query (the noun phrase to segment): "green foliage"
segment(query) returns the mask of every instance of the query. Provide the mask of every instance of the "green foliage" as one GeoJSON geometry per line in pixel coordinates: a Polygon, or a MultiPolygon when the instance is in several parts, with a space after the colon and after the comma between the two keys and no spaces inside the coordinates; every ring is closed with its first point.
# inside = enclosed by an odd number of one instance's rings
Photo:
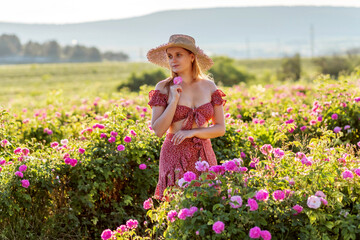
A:
{"type": "Polygon", "coordinates": [[[219,56],[217,57],[213,57],[214,65],[208,72],[212,75],[214,79],[216,84],[219,85],[220,83],[225,86],[232,86],[240,83],[241,82],[246,82],[250,81],[255,78],[252,74],[245,72],[247,71],[239,70],[234,64],[234,59],[232,59],[228,57],[223,56],[219,56]]]}
{"type": "Polygon", "coordinates": [[[350,69],[350,65],[347,58],[335,55],[331,56],[333,57],[320,57],[313,60],[314,64],[320,69],[321,73],[330,75],[333,77],[338,78],[338,77],[341,72],[345,73],[349,71],[350,69]]]}
{"type": "MultiPolygon", "coordinates": [[[[124,234],[117,233],[118,239],[249,239],[249,229],[258,226],[271,232],[273,239],[354,239],[360,238],[358,225],[360,210],[359,201],[360,189],[357,175],[352,179],[343,179],[342,174],[346,169],[352,171],[359,167],[359,122],[360,102],[359,81],[360,71],[348,76],[341,76],[335,81],[328,76],[320,76],[314,83],[307,85],[255,85],[249,86],[244,83],[230,88],[221,88],[226,94],[227,103],[224,107],[226,126],[226,135],[211,140],[219,164],[234,158],[241,159],[247,170],[219,175],[215,178],[205,176],[185,189],[173,188],[174,196],[167,201],[154,203],[154,207],[145,214],[142,203],[153,195],[158,178],[158,160],[163,139],[157,138],[149,128],[151,112],[147,105],[148,93],[152,86],[142,86],[139,93],[105,95],[89,94],[88,98],[80,99],[64,90],[48,91],[45,100],[36,103],[25,98],[19,102],[30,108],[23,110],[23,105],[15,105],[10,109],[0,109],[0,142],[6,138],[9,142],[6,146],[0,145],[0,160],[4,159],[0,172],[0,239],[97,239],[105,228],[115,229],[129,219],[138,219],[139,227],[124,234]],[[271,195],[276,190],[292,190],[293,194],[282,201],[275,201],[272,197],[266,202],[259,201],[259,211],[250,211],[245,202],[261,189],[267,189],[271,195]],[[195,206],[199,208],[192,218],[169,222],[166,214],[171,210],[178,210],[195,206]],[[315,209],[307,208],[307,199],[318,191],[324,191],[328,205],[315,209]],[[276,158],[272,152],[271,158],[260,150],[266,143],[285,152],[284,158],[276,158]],[[230,205],[228,194],[242,196],[243,206],[234,210],[230,205]],[[225,223],[225,231],[218,235],[212,229],[212,224],[219,219],[225,223]],[[300,151],[313,163],[309,167],[294,156],[300,151]],[[22,178],[14,175],[24,163],[28,167],[22,178]],[[303,212],[296,216],[291,208],[296,204],[304,206],[303,212]],[[52,147],[50,143],[59,142],[64,139],[70,140],[64,146],[52,147]],[[67,157],[78,161],[75,167],[65,163],[67,157]],[[29,155],[14,152],[18,148],[30,150],[29,155]],[[28,188],[22,187],[21,179],[27,179],[31,182],[28,188]],[[114,142],[108,142],[112,131],[118,133],[114,142]],[[124,141],[124,136],[132,136],[132,141],[128,143],[124,141]],[[342,127],[341,133],[334,133],[335,126],[342,127]],[[125,146],[124,152],[116,149],[121,143],[125,146]],[[148,165],[145,170],[138,169],[141,163],[148,165]],[[337,120],[331,118],[333,113],[339,114],[337,120]],[[294,180],[295,184],[291,185],[286,177],[294,180]],[[79,152],[80,148],[86,149],[84,155],[79,152]],[[131,135],[130,130],[137,132],[136,136],[131,135]],[[104,128],[98,128],[96,124],[102,124],[104,128]],[[217,184],[216,189],[208,184],[217,184]],[[351,128],[343,130],[347,124],[351,128]],[[259,160],[254,167],[255,159],[259,160]]],[[[106,70],[90,64],[75,69],[65,64],[63,70],[71,76],[80,72],[90,77],[106,70]]],[[[46,75],[41,81],[52,81],[58,73],[47,66],[42,69],[35,64],[25,72],[35,77],[46,75]]],[[[22,77],[9,70],[12,81],[22,77]]],[[[108,65],[125,68],[129,65],[108,65]]]]}
{"type": "Polygon", "coordinates": [[[127,81],[119,85],[117,89],[119,91],[124,88],[128,88],[131,91],[139,91],[141,86],[144,85],[148,85],[155,86],[159,81],[163,80],[167,77],[164,72],[160,69],[155,69],[157,70],[149,71],[145,71],[143,72],[139,75],[133,72],[130,76],[127,81]]]}
{"type": "Polygon", "coordinates": [[[283,60],[282,62],[280,71],[278,72],[278,76],[279,80],[283,81],[290,80],[296,81],[300,79],[301,75],[301,63],[300,54],[296,53],[293,57],[288,57],[284,59],[283,60]]]}

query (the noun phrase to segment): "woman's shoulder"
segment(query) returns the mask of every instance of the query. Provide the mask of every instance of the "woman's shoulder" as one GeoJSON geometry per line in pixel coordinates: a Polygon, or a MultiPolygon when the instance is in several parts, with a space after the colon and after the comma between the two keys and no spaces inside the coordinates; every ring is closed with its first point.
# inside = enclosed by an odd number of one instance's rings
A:
{"type": "Polygon", "coordinates": [[[155,89],[156,91],[157,89],[160,93],[165,94],[167,95],[168,93],[166,86],[166,85],[171,78],[170,76],[169,78],[162,80],[156,84],[155,89]]]}
{"type": "Polygon", "coordinates": [[[202,82],[211,93],[215,92],[217,89],[217,87],[214,81],[207,79],[202,79],[202,82]]]}

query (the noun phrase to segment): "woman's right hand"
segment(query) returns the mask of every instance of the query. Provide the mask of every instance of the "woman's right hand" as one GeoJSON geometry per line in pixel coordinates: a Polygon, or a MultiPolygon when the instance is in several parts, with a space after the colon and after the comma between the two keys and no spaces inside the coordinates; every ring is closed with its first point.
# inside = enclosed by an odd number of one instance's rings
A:
{"type": "Polygon", "coordinates": [[[177,85],[172,85],[170,88],[170,102],[174,100],[177,105],[177,103],[179,99],[181,91],[182,93],[182,88],[181,86],[176,84],[177,85]]]}

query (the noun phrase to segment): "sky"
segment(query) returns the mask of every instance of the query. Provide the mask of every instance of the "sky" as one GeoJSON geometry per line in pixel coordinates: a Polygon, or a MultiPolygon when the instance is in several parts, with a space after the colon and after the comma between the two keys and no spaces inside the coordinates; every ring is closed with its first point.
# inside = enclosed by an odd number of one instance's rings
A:
{"type": "Polygon", "coordinates": [[[360,7],[360,0],[176,0],[102,0],[25,0],[9,0],[1,3],[0,14],[0,22],[33,23],[63,24],[115,19],[119,19],[140,16],[160,11],[179,9],[214,8],[215,7],[234,7],[257,6],[333,6],[360,7]]]}

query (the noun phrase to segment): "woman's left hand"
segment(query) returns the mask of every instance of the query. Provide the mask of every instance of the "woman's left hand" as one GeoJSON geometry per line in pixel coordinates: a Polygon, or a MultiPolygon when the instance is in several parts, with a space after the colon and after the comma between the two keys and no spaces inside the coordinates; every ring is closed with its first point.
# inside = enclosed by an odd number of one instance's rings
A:
{"type": "Polygon", "coordinates": [[[172,138],[171,140],[175,146],[176,145],[177,145],[184,141],[186,138],[190,138],[194,137],[194,131],[192,130],[181,130],[177,132],[176,132],[172,138]]]}

